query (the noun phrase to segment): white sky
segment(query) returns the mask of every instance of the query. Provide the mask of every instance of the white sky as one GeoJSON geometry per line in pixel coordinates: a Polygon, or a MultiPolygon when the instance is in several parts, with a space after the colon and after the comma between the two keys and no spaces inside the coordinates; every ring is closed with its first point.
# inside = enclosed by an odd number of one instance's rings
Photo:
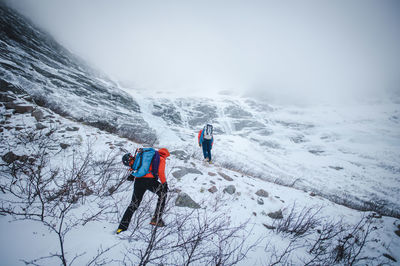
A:
{"type": "Polygon", "coordinates": [[[297,99],[339,99],[381,95],[388,91],[400,91],[400,0],[375,0],[257,1],[251,0],[201,1],[179,0],[170,1],[72,0],[9,0],[15,7],[53,35],[62,44],[115,79],[137,88],[159,91],[169,90],[184,94],[198,91],[206,94],[229,89],[242,93],[247,92],[262,94],[266,97],[289,97],[297,99]]]}

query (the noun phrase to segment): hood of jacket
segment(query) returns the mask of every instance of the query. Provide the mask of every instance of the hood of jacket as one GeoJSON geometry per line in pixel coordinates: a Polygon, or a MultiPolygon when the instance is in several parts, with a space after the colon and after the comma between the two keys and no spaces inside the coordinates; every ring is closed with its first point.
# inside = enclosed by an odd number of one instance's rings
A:
{"type": "Polygon", "coordinates": [[[168,150],[169,149],[163,148],[159,149],[158,151],[161,157],[166,158],[169,156],[170,156],[170,154],[168,150]]]}

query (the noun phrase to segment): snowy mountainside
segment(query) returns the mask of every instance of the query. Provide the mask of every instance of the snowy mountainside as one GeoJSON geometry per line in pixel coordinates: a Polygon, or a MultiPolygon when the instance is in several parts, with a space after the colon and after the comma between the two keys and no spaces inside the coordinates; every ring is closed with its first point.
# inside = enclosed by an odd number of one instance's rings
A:
{"type": "Polygon", "coordinates": [[[373,210],[385,215],[399,216],[400,188],[400,129],[399,125],[400,105],[391,102],[361,103],[356,105],[299,107],[293,106],[274,106],[258,100],[233,96],[223,96],[211,98],[152,97],[148,98],[135,91],[136,97],[142,97],[140,101],[146,108],[147,120],[158,133],[160,144],[182,146],[187,150],[201,158],[200,151],[197,145],[197,132],[207,123],[213,123],[215,132],[215,141],[213,151],[215,162],[223,166],[266,180],[312,192],[339,203],[362,210],[373,210]]]}
{"type": "MultiPolygon", "coordinates": [[[[126,181],[127,170],[119,160],[126,150],[132,151],[141,145],[93,127],[60,116],[48,109],[36,105],[13,93],[2,93],[0,144],[1,163],[0,196],[1,205],[0,228],[2,239],[1,258],[4,265],[21,265],[25,264],[48,265],[60,264],[61,252],[58,228],[62,228],[64,258],[67,264],[77,264],[138,265],[142,254],[147,248],[146,240],[153,227],[148,224],[157,200],[148,191],[128,231],[118,236],[114,233],[132,194],[132,182],[126,181]],[[25,174],[29,177],[29,168],[13,176],[15,170],[26,165],[40,165],[41,161],[47,162],[42,175],[57,178],[40,191],[45,196],[44,223],[34,215],[41,209],[41,202],[38,197],[28,198],[25,204],[24,192],[16,195],[18,188],[23,187],[25,174]],[[3,105],[8,102],[14,103],[14,108],[7,108],[3,105]],[[46,146],[41,153],[41,144],[46,146]],[[68,208],[62,210],[66,203],[68,208]],[[78,180],[74,179],[78,172],[78,180]],[[63,212],[57,212],[59,207],[63,212]],[[86,163],[88,157],[92,158],[86,163]]],[[[189,260],[187,253],[177,247],[188,248],[182,240],[187,236],[182,233],[196,230],[203,220],[209,222],[206,228],[213,228],[215,220],[222,219],[224,228],[219,232],[214,232],[200,241],[199,248],[194,250],[191,265],[211,265],[210,254],[226,254],[223,265],[232,265],[237,259],[228,252],[235,241],[229,238],[229,245],[223,242],[224,231],[233,232],[251,246],[239,250],[247,255],[238,261],[238,265],[270,265],[276,263],[301,265],[313,261],[317,264],[346,265],[347,258],[338,260],[336,249],[341,238],[352,245],[343,245],[354,253],[363,244],[359,257],[350,256],[357,265],[362,263],[395,265],[400,247],[400,224],[398,219],[369,212],[362,212],[336,204],[322,197],[296,189],[268,182],[258,178],[225,168],[217,162],[213,164],[204,163],[197,154],[191,154],[183,147],[168,147],[171,153],[166,166],[166,172],[170,191],[164,220],[168,225],[155,233],[159,247],[151,254],[149,264],[159,264],[182,265],[189,260]],[[280,222],[296,213],[303,213],[313,227],[305,227],[306,233],[294,234],[276,229],[284,228],[280,222]],[[337,231],[342,226],[350,226],[340,233],[317,252],[308,252],[328,225],[334,225],[337,231]],[[200,208],[183,207],[180,198],[187,194],[200,208]],[[195,219],[189,225],[190,231],[184,231],[180,220],[195,219]],[[356,225],[367,216],[368,222],[362,230],[356,225]],[[227,229],[238,227],[238,232],[227,229]]]]}
{"type": "Polygon", "coordinates": [[[14,11],[0,3],[0,85],[2,91],[12,90],[16,92],[29,94],[33,101],[40,105],[49,107],[54,111],[65,116],[69,116],[77,120],[120,135],[142,143],[152,143],[156,141],[154,133],[140,115],[140,109],[137,102],[129,95],[120,90],[117,84],[98,72],[93,70],[82,61],[56,42],[53,38],[38,28],[14,11]]]}

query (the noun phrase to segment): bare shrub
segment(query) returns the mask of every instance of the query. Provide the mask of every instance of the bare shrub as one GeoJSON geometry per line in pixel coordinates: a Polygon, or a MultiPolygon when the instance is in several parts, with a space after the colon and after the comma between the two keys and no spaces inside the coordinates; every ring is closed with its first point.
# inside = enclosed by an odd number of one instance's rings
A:
{"type": "Polygon", "coordinates": [[[133,247],[127,249],[127,254],[132,254],[125,257],[122,263],[128,264],[134,262],[133,264],[142,265],[152,264],[161,265],[190,265],[194,264],[199,265],[233,265],[243,260],[248,252],[254,247],[256,243],[249,243],[248,239],[249,233],[245,229],[248,222],[235,226],[231,226],[230,222],[220,210],[214,212],[214,209],[218,204],[213,205],[213,211],[206,210],[174,207],[170,197],[167,201],[165,212],[163,219],[168,220],[166,227],[150,227],[146,225],[152,212],[150,205],[155,199],[144,199],[141,205],[134,215],[130,230],[131,234],[122,238],[138,243],[133,247]]]}
{"type": "Polygon", "coordinates": [[[313,232],[309,229],[313,229],[320,225],[320,217],[318,217],[322,207],[317,208],[315,207],[305,207],[299,212],[296,211],[296,203],[294,203],[291,208],[288,212],[283,219],[275,220],[273,226],[276,227],[276,232],[281,233],[286,233],[294,235],[296,237],[303,235],[307,235],[313,232]]]}
{"type": "MultiPolygon", "coordinates": [[[[67,256],[65,245],[66,235],[78,226],[86,224],[99,218],[101,214],[112,209],[112,205],[103,202],[101,210],[86,216],[76,216],[73,211],[84,205],[89,197],[101,200],[100,195],[104,195],[108,188],[104,184],[109,181],[121,182],[122,171],[111,167],[116,165],[115,156],[109,156],[99,162],[94,157],[90,141],[84,151],[74,150],[63,164],[58,161],[55,165],[52,159],[58,153],[53,147],[59,147],[57,140],[53,135],[55,130],[51,129],[38,131],[26,129],[13,135],[13,141],[23,142],[24,151],[29,155],[18,156],[18,159],[7,165],[1,167],[1,177],[0,186],[3,194],[0,198],[0,214],[7,214],[18,220],[30,220],[40,222],[57,235],[59,244],[59,251],[54,254],[25,262],[27,264],[37,265],[40,261],[58,257],[63,265],[72,264],[76,259],[85,253],[67,256]],[[98,166],[103,163],[103,167],[98,166]]],[[[104,249],[100,248],[97,255],[89,263],[95,264],[112,247],[104,249]]]]}
{"type": "Polygon", "coordinates": [[[321,207],[310,207],[304,208],[299,212],[295,212],[295,203],[284,219],[282,219],[275,224],[275,232],[290,236],[288,239],[288,244],[282,249],[278,249],[270,243],[266,246],[266,251],[272,254],[268,265],[294,264],[293,258],[296,250],[304,250],[309,254],[300,259],[304,265],[333,265],[337,264],[346,265],[353,265],[362,261],[370,261],[374,258],[360,256],[367,243],[371,241],[369,238],[371,232],[377,229],[373,224],[372,216],[363,216],[356,224],[352,225],[344,223],[341,219],[335,221],[327,217],[320,217],[321,207]]]}

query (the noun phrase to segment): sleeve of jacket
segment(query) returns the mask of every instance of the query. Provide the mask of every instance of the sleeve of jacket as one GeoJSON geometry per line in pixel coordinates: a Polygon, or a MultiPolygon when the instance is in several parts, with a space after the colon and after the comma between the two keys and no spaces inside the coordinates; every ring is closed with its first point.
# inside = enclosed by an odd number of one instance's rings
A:
{"type": "Polygon", "coordinates": [[[202,144],[203,140],[203,133],[202,135],[203,131],[202,133],[203,130],[200,130],[198,134],[198,143],[199,145],[202,144]]]}
{"type": "Polygon", "coordinates": [[[159,178],[162,184],[166,183],[165,167],[166,163],[164,157],[163,159],[161,156],[160,161],[158,172],[159,178]]]}

